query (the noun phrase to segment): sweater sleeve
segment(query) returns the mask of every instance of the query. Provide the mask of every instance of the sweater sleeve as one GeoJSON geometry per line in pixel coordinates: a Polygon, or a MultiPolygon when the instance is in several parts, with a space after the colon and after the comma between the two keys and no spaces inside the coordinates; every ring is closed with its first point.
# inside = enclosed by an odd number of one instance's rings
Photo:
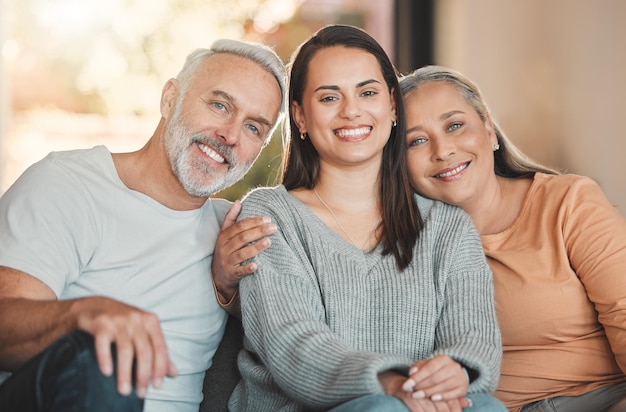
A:
{"type": "Polygon", "coordinates": [[[497,386],[502,358],[502,342],[495,312],[493,280],[492,273],[485,258],[479,236],[470,219],[465,213],[458,208],[455,213],[447,215],[445,227],[452,227],[455,231],[441,237],[441,241],[447,244],[438,249],[446,251],[445,262],[438,263],[448,268],[448,275],[441,278],[446,281],[443,287],[443,307],[436,333],[436,348],[434,354],[446,354],[460,363],[468,370],[470,378],[469,392],[493,392],[497,386]]]}
{"type": "Polygon", "coordinates": [[[588,178],[579,178],[571,187],[563,201],[560,219],[570,263],[585,287],[590,300],[595,306],[599,321],[603,326],[615,357],[622,372],[626,372],[626,221],[615,207],[611,205],[597,184],[588,178]]]}
{"type": "Polygon", "coordinates": [[[405,356],[359,351],[351,347],[327,326],[324,301],[319,284],[303,243],[301,229],[297,217],[289,211],[289,207],[268,189],[254,191],[243,203],[242,218],[260,215],[270,216],[279,229],[273,237],[271,247],[257,256],[258,269],[254,274],[243,279],[240,286],[243,322],[249,347],[254,351],[280,389],[297,403],[312,409],[325,409],[362,395],[384,393],[377,377],[379,372],[395,368],[407,371],[412,362],[405,356]]]}

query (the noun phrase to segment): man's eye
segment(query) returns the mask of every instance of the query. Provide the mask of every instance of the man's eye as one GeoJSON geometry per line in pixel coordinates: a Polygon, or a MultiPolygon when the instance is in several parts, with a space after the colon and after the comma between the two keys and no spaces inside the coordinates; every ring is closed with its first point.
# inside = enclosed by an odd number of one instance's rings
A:
{"type": "Polygon", "coordinates": [[[214,102],[213,105],[216,109],[222,111],[226,110],[226,106],[223,104],[219,102],[214,102]]]}
{"type": "Polygon", "coordinates": [[[260,130],[255,126],[251,124],[245,126],[252,132],[256,134],[260,134],[260,130]]]}

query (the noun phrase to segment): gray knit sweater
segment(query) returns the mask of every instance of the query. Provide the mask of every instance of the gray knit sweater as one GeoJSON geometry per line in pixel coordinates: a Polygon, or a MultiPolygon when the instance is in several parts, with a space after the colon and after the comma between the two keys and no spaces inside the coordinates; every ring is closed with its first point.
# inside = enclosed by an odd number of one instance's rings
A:
{"type": "Polygon", "coordinates": [[[382,256],[379,247],[366,254],[335,233],[281,186],[254,190],[245,198],[241,219],[254,216],[269,216],[279,229],[272,237],[272,246],[257,257],[258,269],[254,274],[243,279],[240,286],[243,321],[246,337],[238,362],[243,378],[229,400],[232,411],[286,411],[323,410],[360,396],[384,392],[376,375],[385,370],[396,370],[405,375],[415,360],[446,354],[465,366],[473,377],[469,392],[492,392],[497,385],[501,360],[501,341],[494,310],[492,274],[485,259],[479,237],[468,215],[458,208],[418,197],[418,206],[426,224],[415,246],[412,264],[400,273],[392,255],[382,256]]]}

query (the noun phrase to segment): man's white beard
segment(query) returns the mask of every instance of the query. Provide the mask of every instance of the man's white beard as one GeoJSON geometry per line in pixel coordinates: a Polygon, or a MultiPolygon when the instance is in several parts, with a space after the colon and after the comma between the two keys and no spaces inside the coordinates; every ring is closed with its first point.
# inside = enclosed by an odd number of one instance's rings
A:
{"type": "Polygon", "coordinates": [[[190,195],[198,197],[208,197],[240,180],[244,176],[254,161],[242,165],[238,164],[237,157],[231,147],[225,144],[219,139],[200,133],[189,135],[189,129],[180,122],[180,98],[176,104],[169,124],[166,130],[165,143],[168,158],[174,173],[184,188],[190,195]],[[227,170],[223,175],[219,175],[216,169],[211,167],[207,162],[193,159],[190,154],[190,148],[198,142],[204,143],[218,151],[227,161],[229,165],[227,170]]]}

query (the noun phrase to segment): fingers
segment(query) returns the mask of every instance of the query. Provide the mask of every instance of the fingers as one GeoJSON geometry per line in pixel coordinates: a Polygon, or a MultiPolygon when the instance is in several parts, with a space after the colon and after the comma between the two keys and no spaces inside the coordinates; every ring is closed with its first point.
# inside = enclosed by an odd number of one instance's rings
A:
{"type": "Polygon", "coordinates": [[[137,351],[136,362],[137,360],[136,383],[140,397],[143,397],[139,390],[146,388],[149,382],[156,388],[160,388],[165,376],[170,374],[170,364],[172,364],[167,351],[167,346],[157,316],[150,313],[145,313],[142,320],[146,333],[147,340],[140,334],[136,340],[135,345],[137,351]]]}
{"type": "Polygon", "coordinates": [[[236,222],[236,220],[241,210],[241,202],[238,200],[236,200],[231,207],[225,216],[224,220],[222,224],[221,229],[225,229],[229,227],[236,222]]]}
{"type": "Polygon", "coordinates": [[[94,336],[94,342],[96,354],[97,362],[102,373],[106,376],[110,376],[113,372],[113,364],[111,350],[111,344],[112,342],[109,336],[103,334],[99,334],[94,336]]]}
{"type": "Polygon", "coordinates": [[[112,344],[115,344],[115,356],[116,364],[115,371],[118,392],[123,395],[129,395],[133,388],[133,372],[135,380],[134,385],[137,395],[142,398],[146,395],[148,387],[151,383],[156,389],[160,387],[165,376],[176,377],[177,371],[168,354],[167,347],[158,319],[156,315],[107,298],[85,298],[89,303],[89,308],[82,312],[79,322],[79,328],[91,333],[94,337],[94,342],[98,364],[103,374],[109,376],[113,373],[112,344]]]}
{"type": "MultiPolygon", "coordinates": [[[[228,228],[224,228],[220,233],[220,239],[224,245],[230,245],[231,254],[240,249],[253,242],[257,242],[262,239],[276,232],[276,227],[268,217],[253,217],[230,224],[228,228]]],[[[232,263],[240,263],[240,260],[232,263]]]]}
{"type": "Polygon", "coordinates": [[[129,395],[132,389],[133,364],[135,368],[135,388],[137,395],[141,398],[145,397],[149,383],[155,381],[160,382],[166,369],[160,365],[164,364],[164,360],[155,358],[155,351],[151,341],[155,339],[151,335],[154,331],[155,315],[135,311],[130,314],[129,320],[124,327],[117,328],[115,341],[117,356],[117,379],[118,391],[123,395],[129,395]]]}
{"type": "Polygon", "coordinates": [[[178,375],[178,371],[174,363],[170,360],[168,363],[167,369],[166,376],[171,377],[175,377],[178,375]]]}
{"type": "Polygon", "coordinates": [[[404,390],[403,385],[405,381],[404,377],[394,372],[387,371],[379,374],[378,377],[384,392],[388,395],[393,396],[401,400],[411,412],[461,412],[462,408],[469,405],[466,398],[455,399],[444,401],[434,401],[425,398],[421,399],[416,399],[412,397],[410,393],[404,390]]]}
{"type": "Polygon", "coordinates": [[[115,340],[117,359],[117,382],[118,392],[123,395],[129,395],[132,390],[132,381],[131,381],[134,352],[130,336],[126,330],[122,329],[117,331],[115,340]]]}
{"type": "Polygon", "coordinates": [[[407,392],[411,392],[411,396],[415,399],[429,399],[436,402],[461,398],[467,393],[468,387],[467,379],[462,369],[461,365],[456,362],[447,356],[441,355],[429,360],[421,361],[416,362],[414,366],[409,372],[410,376],[404,383],[402,389],[407,392]]]}
{"type": "Polygon", "coordinates": [[[234,292],[241,278],[252,273],[256,270],[256,265],[252,262],[242,265],[242,263],[256,256],[271,245],[271,240],[267,237],[276,232],[276,227],[268,217],[258,217],[246,219],[238,222],[233,221],[237,211],[234,204],[226,218],[219,234],[212,263],[213,279],[218,289],[222,292],[234,292]]]}
{"type": "Polygon", "coordinates": [[[466,398],[461,398],[444,401],[432,401],[428,399],[413,399],[409,397],[409,399],[403,399],[403,401],[410,411],[415,412],[462,412],[463,408],[470,406],[470,401],[466,398]]]}

